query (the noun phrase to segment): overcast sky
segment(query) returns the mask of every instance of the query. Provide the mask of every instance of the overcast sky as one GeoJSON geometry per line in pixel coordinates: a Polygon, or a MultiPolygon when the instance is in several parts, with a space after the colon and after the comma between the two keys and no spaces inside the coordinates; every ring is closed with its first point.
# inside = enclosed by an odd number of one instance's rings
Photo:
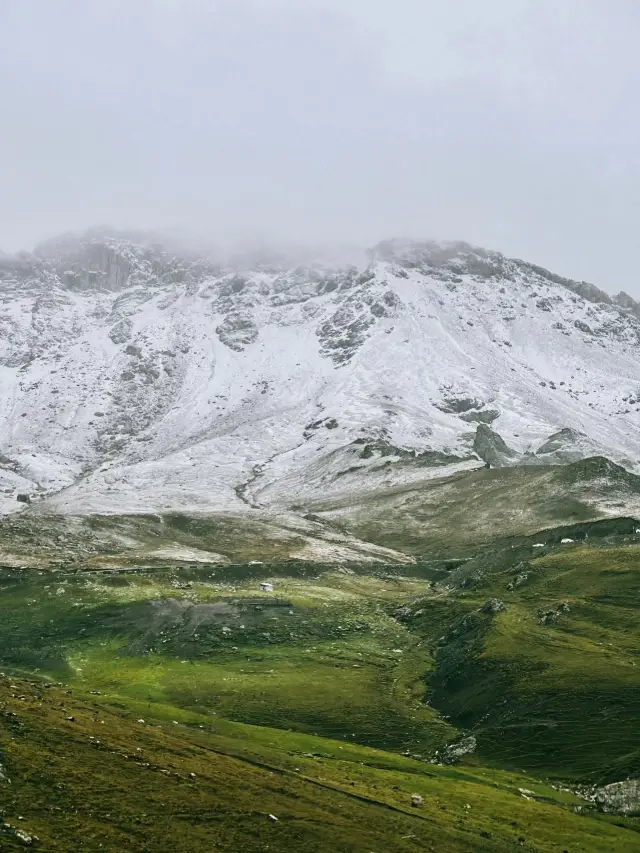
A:
{"type": "Polygon", "coordinates": [[[640,224],[640,2],[634,0],[209,0],[0,0],[0,248],[10,252],[62,231],[108,222],[118,227],[177,228],[212,242],[232,238],[371,244],[389,236],[463,239],[537,262],[564,274],[593,281],[606,289],[640,293],[636,243],[640,224]]]}

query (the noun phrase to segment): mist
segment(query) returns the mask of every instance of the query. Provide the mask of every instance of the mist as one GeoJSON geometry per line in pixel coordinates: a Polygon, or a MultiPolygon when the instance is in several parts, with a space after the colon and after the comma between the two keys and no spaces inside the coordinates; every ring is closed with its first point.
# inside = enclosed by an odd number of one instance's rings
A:
{"type": "Polygon", "coordinates": [[[219,0],[108,0],[89,4],[80,0],[0,0],[2,127],[0,138],[0,249],[11,253],[59,233],[107,222],[117,227],[166,231],[212,246],[233,243],[366,247],[388,237],[461,239],[539,263],[564,275],[592,281],[607,290],[640,294],[633,253],[640,210],[640,123],[635,106],[639,81],[640,6],[633,0],[502,0],[435,2],[428,0],[219,0]]]}

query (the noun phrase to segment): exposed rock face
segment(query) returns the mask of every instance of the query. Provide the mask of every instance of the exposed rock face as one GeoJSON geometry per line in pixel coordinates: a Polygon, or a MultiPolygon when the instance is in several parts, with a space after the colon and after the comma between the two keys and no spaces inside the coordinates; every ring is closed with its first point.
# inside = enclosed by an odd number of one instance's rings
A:
{"type": "Polygon", "coordinates": [[[493,430],[487,425],[481,423],[477,429],[474,441],[473,448],[474,452],[484,461],[494,467],[503,467],[506,465],[513,464],[518,457],[517,452],[510,448],[499,434],[493,430]]]}
{"type": "Polygon", "coordinates": [[[446,396],[438,407],[440,410],[448,413],[464,414],[468,414],[473,410],[477,410],[483,407],[484,403],[474,398],[465,397],[459,398],[451,396],[446,396]]]}
{"type": "Polygon", "coordinates": [[[596,794],[596,802],[603,811],[626,815],[635,815],[640,814],[640,780],[629,780],[615,783],[597,789],[596,794]]]}
{"type": "Polygon", "coordinates": [[[214,274],[219,271],[218,267],[199,258],[172,255],[157,244],[149,244],[145,234],[116,235],[108,230],[95,229],[87,233],[80,241],[75,235],[68,235],[48,241],[36,247],[33,257],[29,259],[29,271],[31,275],[46,272],[55,275],[67,289],[76,291],[99,290],[118,292],[132,287],[164,285],[202,279],[205,274],[214,274]]]}
{"type": "Polygon", "coordinates": [[[494,409],[486,409],[486,410],[466,412],[460,415],[461,420],[470,423],[480,423],[489,425],[495,421],[500,416],[500,412],[494,409]]]}

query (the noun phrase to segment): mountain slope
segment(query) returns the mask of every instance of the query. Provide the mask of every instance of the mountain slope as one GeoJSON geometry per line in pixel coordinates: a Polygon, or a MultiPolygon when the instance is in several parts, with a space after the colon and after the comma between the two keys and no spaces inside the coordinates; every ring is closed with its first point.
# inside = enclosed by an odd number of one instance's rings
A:
{"type": "Polygon", "coordinates": [[[352,495],[339,499],[320,497],[305,506],[317,519],[338,525],[342,531],[380,545],[423,556],[429,554],[442,558],[474,554],[477,549],[505,536],[528,535],[537,530],[599,518],[620,516],[624,512],[640,516],[640,478],[603,458],[596,457],[562,466],[541,466],[521,465],[498,469],[460,472],[415,486],[411,484],[352,495]]]}
{"type": "Polygon", "coordinates": [[[92,233],[47,244],[32,255],[0,261],[0,512],[15,511],[17,492],[39,493],[43,510],[72,512],[245,511],[250,507],[286,509],[327,491],[337,496],[419,482],[454,470],[482,466],[484,459],[498,465],[559,463],[602,453],[632,469],[638,464],[637,431],[640,419],[640,306],[624,294],[613,298],[584,283],[572,282],[534,266],[462,244],[383,243],[374,250],[366,267],[289,266],[282,262],[225,269],[201,258],[173,255],[138,238],[92,233]]]}

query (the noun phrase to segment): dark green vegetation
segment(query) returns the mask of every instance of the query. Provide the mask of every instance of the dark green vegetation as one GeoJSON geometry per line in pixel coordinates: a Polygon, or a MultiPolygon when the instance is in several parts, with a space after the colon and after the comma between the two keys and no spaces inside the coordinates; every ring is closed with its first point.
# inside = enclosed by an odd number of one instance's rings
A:
{"type": "Polygon", "coordinates": [[[640,584],[640,543],[606,547],[574,543],[540,558],[520,562],[488,579],[471,582],[476,588],[460,593],[443,614],[439,602],[419,602],[420,616],[407,616],[407,625],[431,639],[436,668],[430,680],[434,705],[449,715],[454,724],[472,730],[478,739],[480,757],[495,765],[538,771],[580,781],[601,784],[640,775],[640,584]],[[484,605],[493,598],[505,607],[484,605]],[[444,636],[434,637],[435,623],[444,636]]]}
{"type": "Polygon", "coordinates": [[[640,848],[640,817],[600,813],[591,795],[595,787],[640,776],[640,541],[633,516],[592,521],[596,501],[635,494],[635,479],[597,459],[559,469],[481,470],[442,480],[433,489],[449,490],[449,528],[433,503],[429,525],[417,521],[433,499],[429,487],[404,493],[406,515],[383,515],[381,506],[399,495],[381,497],[378,538],[384,544],[415,520],[412,564],[300,562],[265,544],[262,563],[255,563],[258,533],[234,545],[237,521],[179,516],[112,518],[66,521],[27,515],[0,526],[3,553],[40,554],[36,566],[0,568],[0,804],[0,851],[26,848],[18,833],[39,837],[40,850],[153,853],[197,851],[372,851],[636,853],[640,848]],[[192,562],[193,557],[141,558],[173,543],[200,558],[223,542],[240,555],[235,562],[192,562]],[[72,558],[50,566],[51,554],[66,544],[72,558]],[[504,489],[505,481],[521,510],[520,523],[504,489]],[[491,522],[484,531],[477,514],[491,522]],[[412,793],[424,799],[412,808],[412,793]]]}

